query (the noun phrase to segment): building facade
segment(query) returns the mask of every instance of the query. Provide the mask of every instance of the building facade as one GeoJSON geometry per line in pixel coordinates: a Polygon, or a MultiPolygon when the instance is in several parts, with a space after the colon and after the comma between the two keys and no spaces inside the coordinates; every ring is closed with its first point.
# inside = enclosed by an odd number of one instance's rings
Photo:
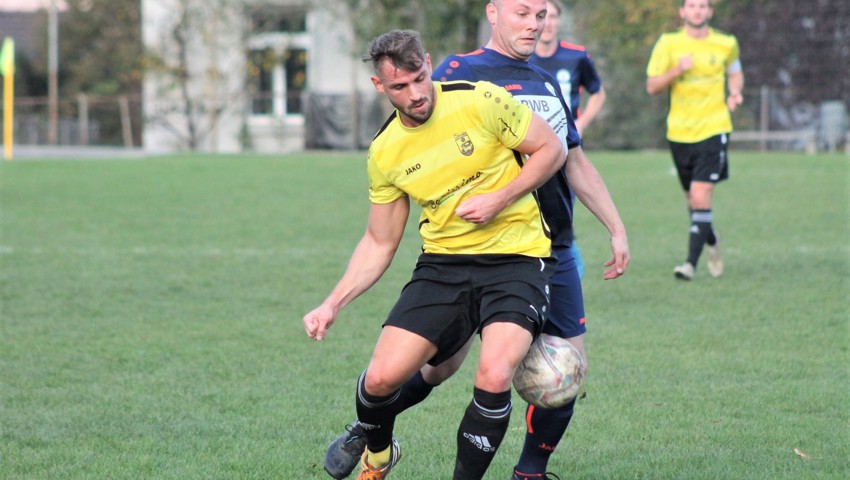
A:
{"type": "Polygon", "coordinates": [[[369,71],[360,59],[366,45],[355,45],[347,8],[341,2],[308,0],[142,0],[143,41],[151,59],[143,90],[145,126],[143,138],[144,150],[154,153],[188,150],[227,153],[248,151],[267,152],[288,152],[311,148],[362,148],[368,143],[382,108],[369,79],[369,71]]]}

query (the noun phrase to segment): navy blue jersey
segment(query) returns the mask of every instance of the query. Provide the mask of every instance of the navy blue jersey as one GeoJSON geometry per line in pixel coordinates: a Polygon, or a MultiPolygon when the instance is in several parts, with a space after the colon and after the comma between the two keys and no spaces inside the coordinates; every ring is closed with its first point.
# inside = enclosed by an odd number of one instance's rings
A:
{"type": "Polygon", "coordinates": [[[539,66],[554,76],[561,88],[562,94],[565,99],[569,99],[570,108],[574,118],[579,118],[580,93],[583,88],[590,94],[595,94],[600,90],[602,83],[594,64],[584,47],[560,40],[557,50],[551,57],[541,57],[534,53],[528,61],[539,66]]]}
{"type": "MultiPolygon", "coordinates": [[[[546,120],[561,139],[566,150],[580,146],[581,140],[566,103],[560,92],[555,79],[543,69],[526,61],[516,60],[489,49],[483,48],[468,54],[448,56],[433,72],[432,79],[440,81],[465,80],[470,81],[480,81],[485,80],[506,88],[512,95],[546,120]]],[[[565,247],[570,245],[572,237],[573,196],[567,181],[565,170],[561,169],[549,180],[536,191],[542,212],[551,230],[553,247],[565,247]]]]}

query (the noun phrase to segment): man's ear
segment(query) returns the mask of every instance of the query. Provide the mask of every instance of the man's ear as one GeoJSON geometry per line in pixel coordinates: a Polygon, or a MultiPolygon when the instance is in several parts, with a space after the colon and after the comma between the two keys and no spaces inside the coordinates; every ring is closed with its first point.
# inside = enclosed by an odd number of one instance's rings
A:
{"type": "Polygon", "coordinates": [[[497,9],[493,2],[491,2],[486,5],[485,10],[486,16],[488,21],[490,25],[494,25],[496,21],[497,9]]]}
{"type": "Polygon", "coordinates": [[[370,77],[374,87],[380,94],[384,94],[385,93],[384,88],[382,84],[379,79],[375,76],[371,76],[373,77],[370,77]]]}

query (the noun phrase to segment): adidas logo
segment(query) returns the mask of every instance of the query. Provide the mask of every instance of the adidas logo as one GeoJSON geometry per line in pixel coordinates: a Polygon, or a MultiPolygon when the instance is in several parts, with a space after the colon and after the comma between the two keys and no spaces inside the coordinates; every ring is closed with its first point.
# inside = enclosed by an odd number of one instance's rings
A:
{"type": "Polygon", "coordinates": [[[464,437],[468,439],[472,443],[479,449],[487,453],[491,453],[496,451],[496,448],[491,445],[488,438],[486,436],[482,436],[474,435],[464,432],[464,437]]]}

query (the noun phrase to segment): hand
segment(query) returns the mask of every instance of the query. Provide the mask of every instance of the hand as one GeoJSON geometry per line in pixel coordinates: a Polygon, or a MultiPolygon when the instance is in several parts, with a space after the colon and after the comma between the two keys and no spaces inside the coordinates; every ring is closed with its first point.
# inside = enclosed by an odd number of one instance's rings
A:
{"type": "Polygon", "coordinates": [[[586,121],[583,119],[586,117],[580,117],[574,121],[577,130],[579,134],[579,136],[583,136],[583,133],[586,127],[586,121]]]}
{"type": "Polygon", "coordinates": [[[730,112],[734,112],[738,105],[742,104],[743,100],[743,95],[739,92],[731,92],[727,98],[727,105],[730,111],[730,112]]]}
{"type": "Polygon", "coordinates": [[[627,238],[624,235],[620,236],[611,236],[611,243],[613,257],[603,265],[610,268],[604,272],[603,277],[606,280],[616,279],[624,274],[630,262],[630,258],[627,238]]]}
{"type": "Polygon", "coordinates": [[[691,55],[687,54],[679,58],[678,69],[679,67],[679,75],[683,74],[687,71],[691,69],[693,65],[693,60],[691,55]]]}
{"type": "Polygon", "coordinates": [[[331,308],[322,304],[303,317],[303,321],[308,337],[317,341],[322,341],[326,335],[328,330],[334,322],[336,315],[331,308]]]}
{"type": "Polygon", "coordinates": [[[471,223],[482,225],[487,223],[491,220],[502,210],[506,207],[499,192],[493,192],[474,196],[462,202],[455,211],[458,216],[464,220],[471,223]]]}

